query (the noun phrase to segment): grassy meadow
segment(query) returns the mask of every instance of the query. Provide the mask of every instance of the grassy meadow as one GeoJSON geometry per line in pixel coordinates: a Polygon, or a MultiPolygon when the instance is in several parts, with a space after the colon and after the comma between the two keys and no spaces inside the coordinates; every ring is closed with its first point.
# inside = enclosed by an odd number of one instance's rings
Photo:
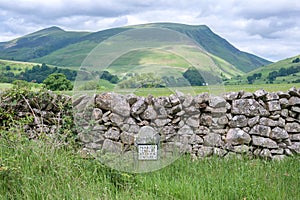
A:
{"type": "Polygon", "coordinates": [[[6,60],[1,60],[0,58],[0,72],[4,72],[5,70],[7,73],[6,66],[10,66],[10,68],[9,72],[11,72],[15,74],[17,74],[23,71],[25,71],[25,69],[30,69],[35,65],[37,65],[37,63],[25,62],[18,61],[6,60]]]}
{"type": "Polygon", "coordinates": [[[13,84],[7,83],[0,83],[0,91],[1,91],[9,89],[13,87],[13,84]]]}
{"type": "Polygon", "coordinates": [[[126,89],[118,89],[107,85],[107,84],[103,83],[104,85],[103,89],[98,91],[98,92],[102,92],[113,91],[124,94],[133,93],[139,96],[145,96],[152,95],[156,97],[159,96],[167,96],[171,94],[173,94],[177,91],[183,92],[183,93],[187,94],[196,95],[204,92],[208,92],[211,94],[220,95],[226,92],[238,92],[244,90],[242,91],[249,92],[254,92],[260,89],[263,89],[269,92],[274,92],[281,91],[285,92],[289,90],[289,89],[293,87],[300,88],[300,83],[292,84],[255,84],[251,85],[247,84],[243,85],[226,85],[204,86],[197,86],[185,87],[163,88],[148,88],[126,89]]]}
{"type": "MultiPolygon", "coordinates": [[[[133,93],[139,96],[147,96],[151,94],[156,97],[159,96],[167,96],[173,94],[177,91],[184,92],[182,93],[194,95],[205,92],[208,92],[212,94],[217,94],[215,95],[221,94],[225,92],[237,92],[243,90],[247,92],[254,92],[259,89],[263,89],[269,92],[286,91],[293,87],[300,88],[300,83],[292,84],[264,84],[242,85],[230,85],[208,86],[210,87],[204,86],[188,87],[166,88],[149,88],[127,89],[119,89],[115,88],[113,84],[111,84],[107,81],[101,79],[98,84],[102,86],[98,90],[93,92],[100,92],[98,93],[112,91],[125,94],[133,93]]],[[[6,90],[12,88],[14,85],[7,83],[0,83],[0,91],[6,90]]],[[[71,91],[61,91],[58,93],[64,93],[68,95],[72,95],[74,93],[71,91]]]]}
{"type": "Polygon", "coordinates": [[[24,139],[12,143],[8,138],[0,137],[0,199],[110,199],[118,199],[122,200],[131,199],[196,199],[277,199],[298,199],[300,195],[299,185],[300,169],[299,171],[300,157],[290,157],[283,161],[268,161],[256,159],[252,160],[245,158],[240,160],[232,158],[228,159],[212,158],[192,161],[188,155],[183,156],[172,164],[158,171],[142,174],[130,174],[109,169],[96,160],[88,158],[82,158],[76,148],[68,147],[57,148],[44,141],[35,142],[24,139]]]}

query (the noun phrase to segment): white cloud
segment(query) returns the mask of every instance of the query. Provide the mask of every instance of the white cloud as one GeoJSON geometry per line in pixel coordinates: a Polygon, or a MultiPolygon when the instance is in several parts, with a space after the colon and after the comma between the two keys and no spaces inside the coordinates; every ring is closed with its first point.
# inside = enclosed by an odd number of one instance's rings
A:
{"type": "Polygon", "coordinates": [[[31,0],[16,0],[12,1],[0,0],[0,41],[5,41],[49,26],[56,25],[68,30],[83,30],[96,31],[114,27],[144,23],[155,22],[171,22],[191,24],[206,24],[216,33],[225,38],[234,45],[242,50],[251,52],[263,57],[273,60],[278,60],[289,56],[293,56],[300,53],[298,49],[300,45],[300,4],[295,0],[278,0],[274,1],[264,0],[243,1],[237,0],[212,0],[208,1],[196,0],[142,0],[108,0],[53,0],[49,1],[31,0]]]}

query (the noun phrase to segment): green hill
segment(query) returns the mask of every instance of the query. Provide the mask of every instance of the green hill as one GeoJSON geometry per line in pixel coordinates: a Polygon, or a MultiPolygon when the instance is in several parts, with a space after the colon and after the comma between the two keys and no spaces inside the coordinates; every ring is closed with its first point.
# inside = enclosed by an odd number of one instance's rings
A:
{"type": "Polygon", "coordinates": [[[214,33],[205,25],[194,26],[181,24],[165,23],[154,23],[152,24],[148,24],[116,28],[101,31],[93,33],[65,31],[57,27],[52,27],[45,29],[36,32],[16,39],[8,42],[4,42],[0,43],[0,58],[4,59],[26,61],[30,61],[68,67],[79,67],[90,51],[102,41],[112,36],[127,30],[143,27],[157,27],[166,28],[178,31],[188,36],[196,41],[201,46],[218,60],[219,58],[240,70],[244,72],[248,72],[261,66],[270,64],[270,62],[254,55],[242,52],[237,49],[224,39],[214,33]]]}
{"type": "Polygon", "coordinates": [[[2,59],[24,61],[34,61],[34,59],[42,57],[56,51],[77,41],[81,38],[90,33],[78,32],[71,32],[65,31],[57,27],[50,27],[30,34],[13,40],[8,42],[4,42],[0,43],[0,58],[2,59]]]}
{"type": "Polygon", "coordinates": [[[252,77],[256,75],[259,75],[259,77],[255,78],[253,82],[254,84],[269,83],[282,83],[291,82],[289,83],[296,82],[294,81],[300,82],[300,55],[296,55],[298,56],[291,57],[263,67],[258,68],[250,72],[239,77],[236,77],[229,81],[229,83],[248,83],[248,77],[252,77]]]}

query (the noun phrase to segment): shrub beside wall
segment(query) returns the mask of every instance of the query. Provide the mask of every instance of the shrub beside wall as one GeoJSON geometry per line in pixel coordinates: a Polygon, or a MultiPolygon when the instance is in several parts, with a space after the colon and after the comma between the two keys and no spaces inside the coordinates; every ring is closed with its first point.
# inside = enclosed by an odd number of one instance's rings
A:
{"type": "Polygon", "coordinates": [[[8,137],[15,138],[23,133],[30,139],[37,139],[46,138],[50,139],[58,145],[70,144],[69,143],[74,141],[76,130],[73,122],[72,105],[72,101],[70,96],[56,94],[50,91],[45,90],[33,92],[24,88],[14,88],[0,94],[0,137],[8,137]]]}

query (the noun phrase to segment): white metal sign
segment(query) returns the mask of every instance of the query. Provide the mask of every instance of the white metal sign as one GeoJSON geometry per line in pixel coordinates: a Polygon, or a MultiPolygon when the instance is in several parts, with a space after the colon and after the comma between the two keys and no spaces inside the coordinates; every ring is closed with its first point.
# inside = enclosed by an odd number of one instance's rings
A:
{"type": "Polygon", "coordinates": [[[157,145],[148,145],[144,144],[146,145],[138,145],[138,160],[157,160],[158,158],[158,150],[157,145]]]}

